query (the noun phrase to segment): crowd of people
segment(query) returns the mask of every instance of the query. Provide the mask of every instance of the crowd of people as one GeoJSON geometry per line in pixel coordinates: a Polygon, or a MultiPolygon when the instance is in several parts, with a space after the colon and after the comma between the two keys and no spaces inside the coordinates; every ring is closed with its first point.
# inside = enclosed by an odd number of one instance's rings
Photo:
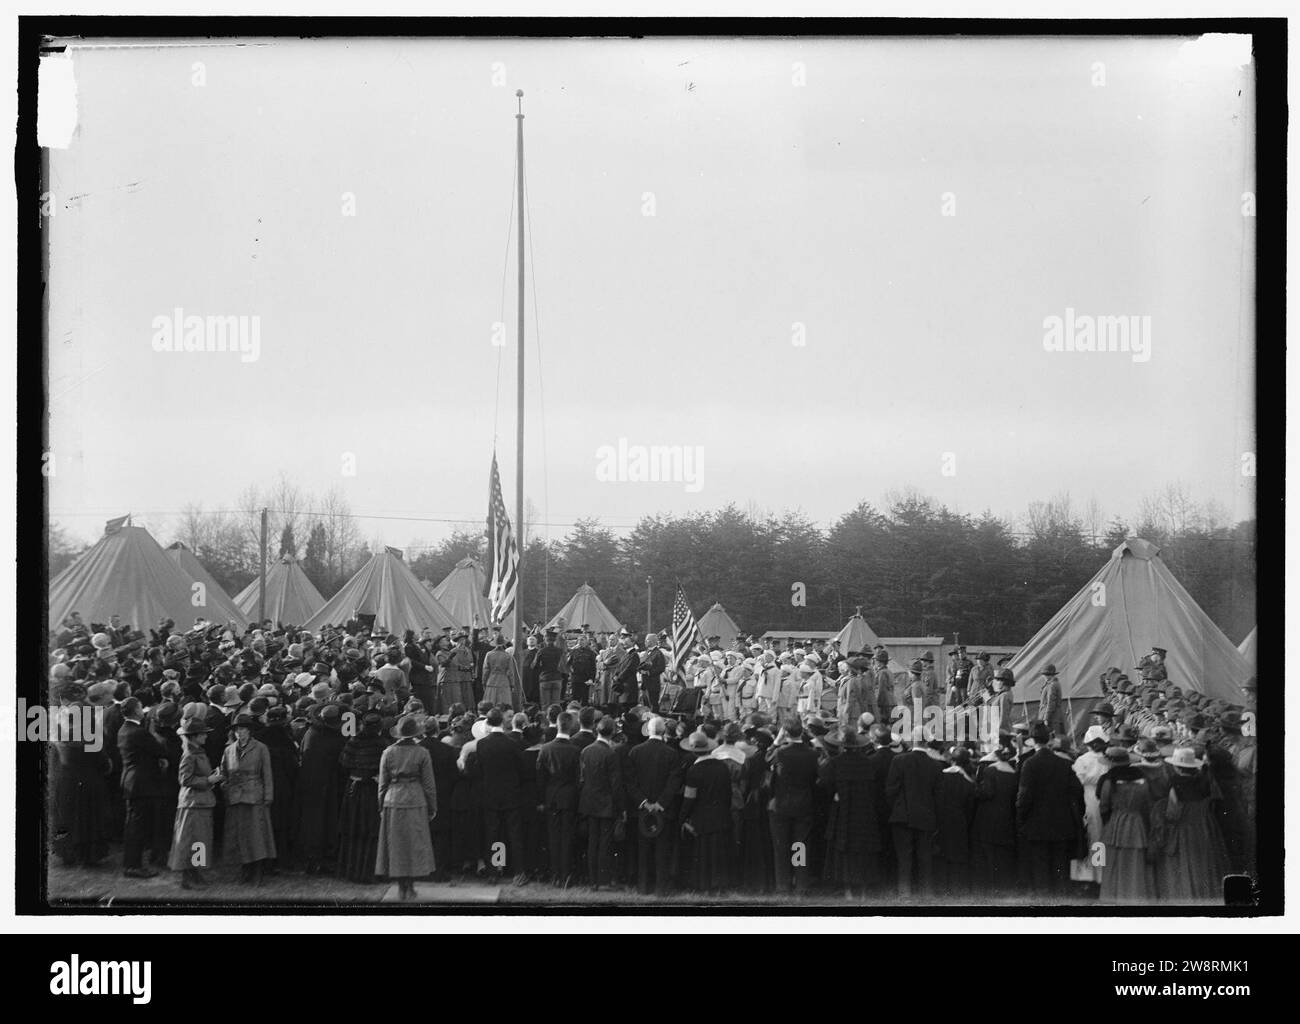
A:
{"type": "Polygon", "coordinates": [[[50,707],[64,713],[99,708],[99,737],[62,737],[50,745],[51,851],[69,865],[107,865],[111,843],[122,843],[122,871],[135,879],[171,870],[185,891],[204,888],[217,868],[257,887],[268,873],[329,874],[358,883],[396,882],[401,898],[414,898],[416,880],[462,877],[654,893],[823,895],[857,901],[1000,899],[1144,904],[1216,902],[1226,873],[1255,873],[1253,680],[1239,706],[1206,699],[1190,680],[1169,680],[1158,647],[1129,675],[1113,667],[1085,720],[1068,715],[1055,666],[1047,666],[1037,706],[1013,703],[1014,674],[984,653],[953,649],[942,681],[929,654],[898,673],[885,648],[841,652],[836,642],[702,641],[677,665],[666,633],[592,635],[586,628],[529,631],[521,668],[501,633],[408,631],[401,638],[358,621],[314,633],[264,622],[243,630],[200,622],[184,632],[167,620],[146,635],[118,622],[84,624],[74,612],[51,636],[50,707]],[[993,708],[975,732],[952,730],[954,721],[993,708]]]}

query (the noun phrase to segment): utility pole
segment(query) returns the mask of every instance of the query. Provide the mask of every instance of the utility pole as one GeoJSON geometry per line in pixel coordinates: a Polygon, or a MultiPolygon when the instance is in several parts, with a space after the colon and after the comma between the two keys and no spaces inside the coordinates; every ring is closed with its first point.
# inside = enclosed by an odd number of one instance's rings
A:
{"type": "Polygon", "coordinates": [[[646,634],[652,633],[652,591],[653,577],[648,574],[646,578],[647,590],[647,617],[646,634]]]}
{"type": "Polygon", "coordinates": [[[268,510],[264,507],[261,511],[259,584],[258,617],[259,623],[264,622],[266,617],[266,574],[268,531],[268,510]]]}
{"type": "Polygon", "coordinates": [[[518,393],[517,398],[516,477],[516,524],[519,548],[519,555],[516,573],[514,620],[514,652],[520,679],[522,679],[524,654],[522,613],[523,583],[523,565],[525,549],[524,498],[524,433],[525,411],[524,402],[525,336],[525,212],[522,89],[515,91],[518,100],[517,125],[518,285],[517,358],[518,393]]]}

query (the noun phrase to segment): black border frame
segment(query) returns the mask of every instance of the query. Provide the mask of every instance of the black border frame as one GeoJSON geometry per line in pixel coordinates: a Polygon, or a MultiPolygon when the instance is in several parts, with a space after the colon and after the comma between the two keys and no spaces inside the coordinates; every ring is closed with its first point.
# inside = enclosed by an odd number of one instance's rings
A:
{"type": "MultiPolygon", "coordinates": [[[[47,159],[36,143],[36,92],[39,54],[61,50],[57,40],[72,37],[172,38],[277,37],[545,37],[818,36],[910,37],[995,36],[1190,36],[1223,31],[1252,35],[1256,73],[1256,194],[1264,212],[1256,221],[1256,351],[1257,545],[1267,543],[1273,566],[1284,564],[1285,402],[1261,387],[1263,381],[1280,387],[1285,378],[1287,27],[1286,18],[1056,19],[957,18],[597,18],[252,16],[22,16],[17,20],[18,118],[14,163],[17,198],[17,535],[16,596],[47,593],[46,527],[49,499],[38,456],[48,445],[48,381],[45,338],[47,262],[43,219],[33,209],[45,187],[47,159]],[[41,493],[39,513],[30,500],[41,493]]],[[[17,914],[62,915],[82,913],[193,916],[225,913],[310,915],[621,916],[699,914],[732,916],[889,918],[1047,916],[1066,918],[1260,917],[1284,912],[1283,854],[1285,665],[1272,669],[1266,688],[1278,707],[1259,723],[1261,773],[1258,784],[1257,834],[1262,891],[1256,908],[1035,906],[997,907],[777,907],[762,905],[535,905],[421,904],[415,907],[374,904],[176,904],[114,902],[109,906],[46,902],[45,749],[40,743],[15,743],[15,910],[17,914]]],[[[1265,638],[1284,635],[1284,600],[1272,597],[1257,604],[1257,623],[1265,638]]],[[[43,668],[18,676],[14,699],[43,700],[43,668]]],[[[15,639],[31,632],[32,622],[16,601],[15,639]]],[[[48,636],[48,610],[41,601],[42,638],[48,636]]],[[[1269,646],[1280,655],[1284,645],[1276,639],[1269,646]]]]}

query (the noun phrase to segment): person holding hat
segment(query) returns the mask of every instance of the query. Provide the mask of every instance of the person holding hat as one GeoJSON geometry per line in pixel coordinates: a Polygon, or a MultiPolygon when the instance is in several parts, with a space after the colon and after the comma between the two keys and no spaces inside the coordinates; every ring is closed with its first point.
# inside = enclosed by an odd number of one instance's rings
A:
{"type": "Polygon", "coordinates": [[[1105,753],[1111,767],[1098,785],[1098,796],[1103,828],[1101,841],[1106,851],[1106,867],[1101,884],[1101,901],[1112,904],[1148,904],[1156,897],[1155,869],[1152,858],[1148,856],[1151,830],[1156,823],[1153,819],[1154,800],[1148,780],[1127,747],[1113,744],[1105,753]]]}
{"type": "Polygon", "coordinates": [[[1165,760],[1171,771],[1169,794],[1160,808],[1164,829],[1163,857],[1157,870],[1157,894],[1161,901],[1173,904],[1190,904],[1221,901],[1222,877],[1230,871],[1230,860],[1221,827],[1217,805],[1221,797],[1212,773],[1205,770],[1205,762],[1190,745],[1176,747],[1165,760]]]}
{"type": "Polygon", "coordinates": [[[296,856],[301,858],[307,875],[333,870],[336,861],[339,827],[339,818],[344,779],[341,763],[341,755],[347,738],[342,735],[343,713],[339,704],[316,704],[308,712],[308,725],[302,739],[300,761],[297,783],[299,795],[295,826],[296,856]]]}
{"type": "Polygon", "coordinates": [[[397,882],[399,899],[410,900],[416,896],[414,879],[430,875],[435,868],[429,824],[438,815],[437,796],[430,754],[419,742],[423,734],[423,724],[416,715],[404,715],[390,732],[395,742],[383,751],[379,764],[378,799],[382,808],[374,872],[397,882]]]}
{"type": "Polygon", "coordinates": [[[666,741],[667,720],[653,714],[640,728],[646,741],[635,746],[628,752],[627,787],[630,807],[635,809],[637,816],[637,889],[642,894],[666,895],[669,891],[676,832],[677,804],[683,783],[684,765],[677,750],[669,747],[666,741]]]}
{"type": "Polygon", "coordinates": [[[174,817],[169,868],[182,873],[181,888],[187,891],[208,885],[202,869],[211,866],[215,849],[213,842],[213,812],[216,802],[214,788],[221,776],[212,769],[204,745],[204,739],[211,728],[203,715],[196,714],[183,719],[176,731],[184,746],[179,763],[177,805],[174,817]]]}
{"type": "Polygon", "coordinates": [[[253,737],[254,718],[243,713],[236,718],[233,728],[234,740],[224,751],[219,770],[226,806],[223,860],[241,865],[241,881],[261,886],[264,862],[277,856],[269,808],[275,797],[273,777],[269,753],[264,745],[253,737]]]}

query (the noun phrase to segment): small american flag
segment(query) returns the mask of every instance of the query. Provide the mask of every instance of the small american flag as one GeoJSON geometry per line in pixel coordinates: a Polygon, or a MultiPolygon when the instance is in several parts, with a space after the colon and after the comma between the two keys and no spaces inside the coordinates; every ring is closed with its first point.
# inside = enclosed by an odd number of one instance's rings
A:
{"type": "Polygon", "coordinates": [[[682,586],[678,583],[673,610],[672,623],[672,659],[670,670],[681,682],[685,682],[685,664],[691,648],[700,638],[697,624],[686,600],[682,586]]]}
{"type": "Polygon", "coordinates": [[[491,608],[492,623],[502,624],[514,609],[518,579],[518,551],[504,503],[496,456],[494,452],[491,467],[490,492],[487,532],[492,573],[488,597],[491,608]]]}

